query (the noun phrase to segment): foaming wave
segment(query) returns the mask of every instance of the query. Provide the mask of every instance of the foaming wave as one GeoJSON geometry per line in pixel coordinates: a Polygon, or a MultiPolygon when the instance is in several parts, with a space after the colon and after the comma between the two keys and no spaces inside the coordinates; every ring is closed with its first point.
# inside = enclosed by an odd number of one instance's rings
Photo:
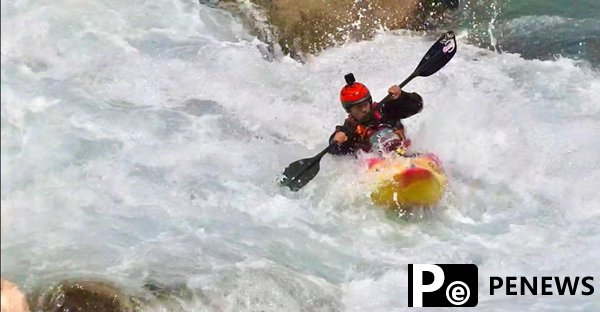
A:
{"type": "MultiPolygon", "coordinates": [[[[28,288],[42,280],[66,276],[112,277],[134,289],[141,289],[148,279],[175,286],[185,284],[199,297],[171,294],[186,303],[184,309],[236,307],[252,309],[285,306],[302,308],[347,309],[366,307],[388,311],[404,305],[405,263],[474,262],[485,272],[500,270],[517,273],[581,269],[597,271],[598,211],[595,183],[598,179],[598,107],[594,105],[600,82],[597,72],[567,58],[554,61],[527,61],[515,54],[500,55],[461,43],[457,56],[443,70],[428,78],[417,78],[404,89],[421,93],[426,101],[423,112],[405,121],[416,150],[438,153],[450,175],[450,192],[435,216],[413,221],[393,217],[369,204],[368,191],[360,182],[359,166],[352,157],[324,157],[319,175],[298,194],[277,187],[275,180],[288,163],[314,154],[326,145],[333,127],[345,117],[336,97],[345,73],[354,72],[358,80],[367,84],[376,98],[385,96],[386,88],[409,75],[434,39],[415,32],[382,33],[373,40],[331,49],[301,65],[286,56],[274,62],[265,61],[254,41],[229,14],[201,6],[198,12],[176,3],[141,8],[120,2],[107,5],[119,17],[112,28],[100,31],[110,21],[100,18],[79,27],[96,38],[58,32],[71,22],[70,14],[92,14],[97,6],[81,4],[71,13],[59,1],[49,8],[36,6],[1,21],[19,31],[7,37],[9,57],[2,60],[2,272],[28,288]],[[54,25],[33,52],[25,49],[36,28],[15,27],[30,20],[54,25]],[[281,292],[270,301],[264,299],[268,288],[281,292]],[[377,298],[380,305],[359,304],[367,298],[377,298]],[[69,51],[56,54],[62,40],[69,51]],[[249,263],[268,263],[260,268],[248,268],[249,263]],[[217,20],[227,26],[222,32],[215,27],[217,20]],[[28,66],[37,58],[42,66],[28,66]],[[51,8],[57,18],[43,12],[51,8]]],[[[510,306],[500,299],[485,297],[487,301],[510,306]]]]}

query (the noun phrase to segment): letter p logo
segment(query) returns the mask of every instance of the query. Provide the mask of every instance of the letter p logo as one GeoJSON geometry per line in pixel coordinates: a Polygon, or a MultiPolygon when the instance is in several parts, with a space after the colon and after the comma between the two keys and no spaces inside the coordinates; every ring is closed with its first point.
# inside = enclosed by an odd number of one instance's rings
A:
{"type": "Polygon", "coordinates": [[[477,305],[478,299],[478,270],[476,265],[472,264],[409,264],[408,277],[408,307],[452,307],[456,306],[469,307],[473,307],[477,305]]]}
{"type": "Polygon", "coordinates": [[[443,270],[439,266],[431,264],[409,264],[409,284],[411,285],[409,288],[409,307],[423,307],[423,293],[428,292],[428,293],[436,291],[443,285],[445,277],[443,270]],[[431,272],[433,275],[433,281],[427,285],[423,283],[424,272],[431,272]]]}

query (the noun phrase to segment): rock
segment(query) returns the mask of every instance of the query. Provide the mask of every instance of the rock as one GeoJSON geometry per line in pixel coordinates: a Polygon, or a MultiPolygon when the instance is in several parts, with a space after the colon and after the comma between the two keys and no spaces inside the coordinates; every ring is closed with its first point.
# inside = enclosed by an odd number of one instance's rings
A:
{"type": "Polygon", "coordinates": [[[32,304],[33,310],[38,311],[60,312],[75,311],[90,311],[121,312],[136,311],[138,304],[135,299],[122,293],[119,289],[107,282],[99,281],[76,281],[63,281],[51,287],[33,295],[32,304]]]}
{"type": "Polygon", "coordinates": [[[271,53],[276,53],[278,49],[298,60],[303,60],[305,54],[317,54],[324,49],[350,41],[370,40],[379,29],[389,30],[400,29],[426,30],[434,27],[448,9],[457,7],[458,0],[318,0],[220,0],[216,5],[239,15],[246,24],[260,40],[269,44],[271,53]]]}

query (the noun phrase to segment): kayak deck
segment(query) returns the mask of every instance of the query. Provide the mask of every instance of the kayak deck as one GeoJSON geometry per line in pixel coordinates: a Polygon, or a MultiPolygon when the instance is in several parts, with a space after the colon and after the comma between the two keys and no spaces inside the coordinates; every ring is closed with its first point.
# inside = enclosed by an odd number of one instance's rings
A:
{"type": "Polygon", "coordinates": [[[447,182],[447,178],[439,160],[434,154],[420,154],[413,157],[397,157],[386,159],[375,158],[367,160],[369,173],[374,177],[374,183],[371,194],[371,200],[375,205],[392,208],[406,208],[414,206],[433,206],[439,202],[446,188],[447,182]]]}

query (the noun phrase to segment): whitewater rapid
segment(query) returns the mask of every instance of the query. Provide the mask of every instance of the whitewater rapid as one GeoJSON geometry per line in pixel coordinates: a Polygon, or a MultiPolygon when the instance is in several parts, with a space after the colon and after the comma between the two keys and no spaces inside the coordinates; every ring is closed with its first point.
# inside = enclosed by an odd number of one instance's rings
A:
{"type": "Polygon", "coordinates": [[[108,279],[135,295],[150,281],[175,288],[184,287],[192,295],[173,293],[185,310],[391,311],[407,309],[407,263],[476,263],[480,271],[479,311],[598,309],[598,301],[583,297],[489,296],[486,292],[489,275],[598,275],[600,252],[600,196],[596,190],[600,175],[600,74],[584,62],[563,58],[553,61],[525,60],[514,54],[498,54],[459,42],[458,53],[446,67],[431,77],[416,79],[404,88],[424,96],[424,111],[404,122],[416,150],[435,152],[444,163],[450,179],[449,192],[432,216],[409,221],[372,206],[353,158],[324,156],[319,175],[297,194],[277,187],[276,180],[289,162],[314,155],[325,146],[332,129],[345,118],[337,97],[348,71],[370,88],[376,99],[383,98],[389,85],[403,81],[437,37],[408,32],[383,32],[370,42],[351,43],[328,50],[302,64],[282,56],[268,62],[259,41],[228,13],[183,0],[151,5],[141,1],[92,3],[12,1],[2,2],[1,273],[28,291],[45,282],[75,277],[108,279]]]}

